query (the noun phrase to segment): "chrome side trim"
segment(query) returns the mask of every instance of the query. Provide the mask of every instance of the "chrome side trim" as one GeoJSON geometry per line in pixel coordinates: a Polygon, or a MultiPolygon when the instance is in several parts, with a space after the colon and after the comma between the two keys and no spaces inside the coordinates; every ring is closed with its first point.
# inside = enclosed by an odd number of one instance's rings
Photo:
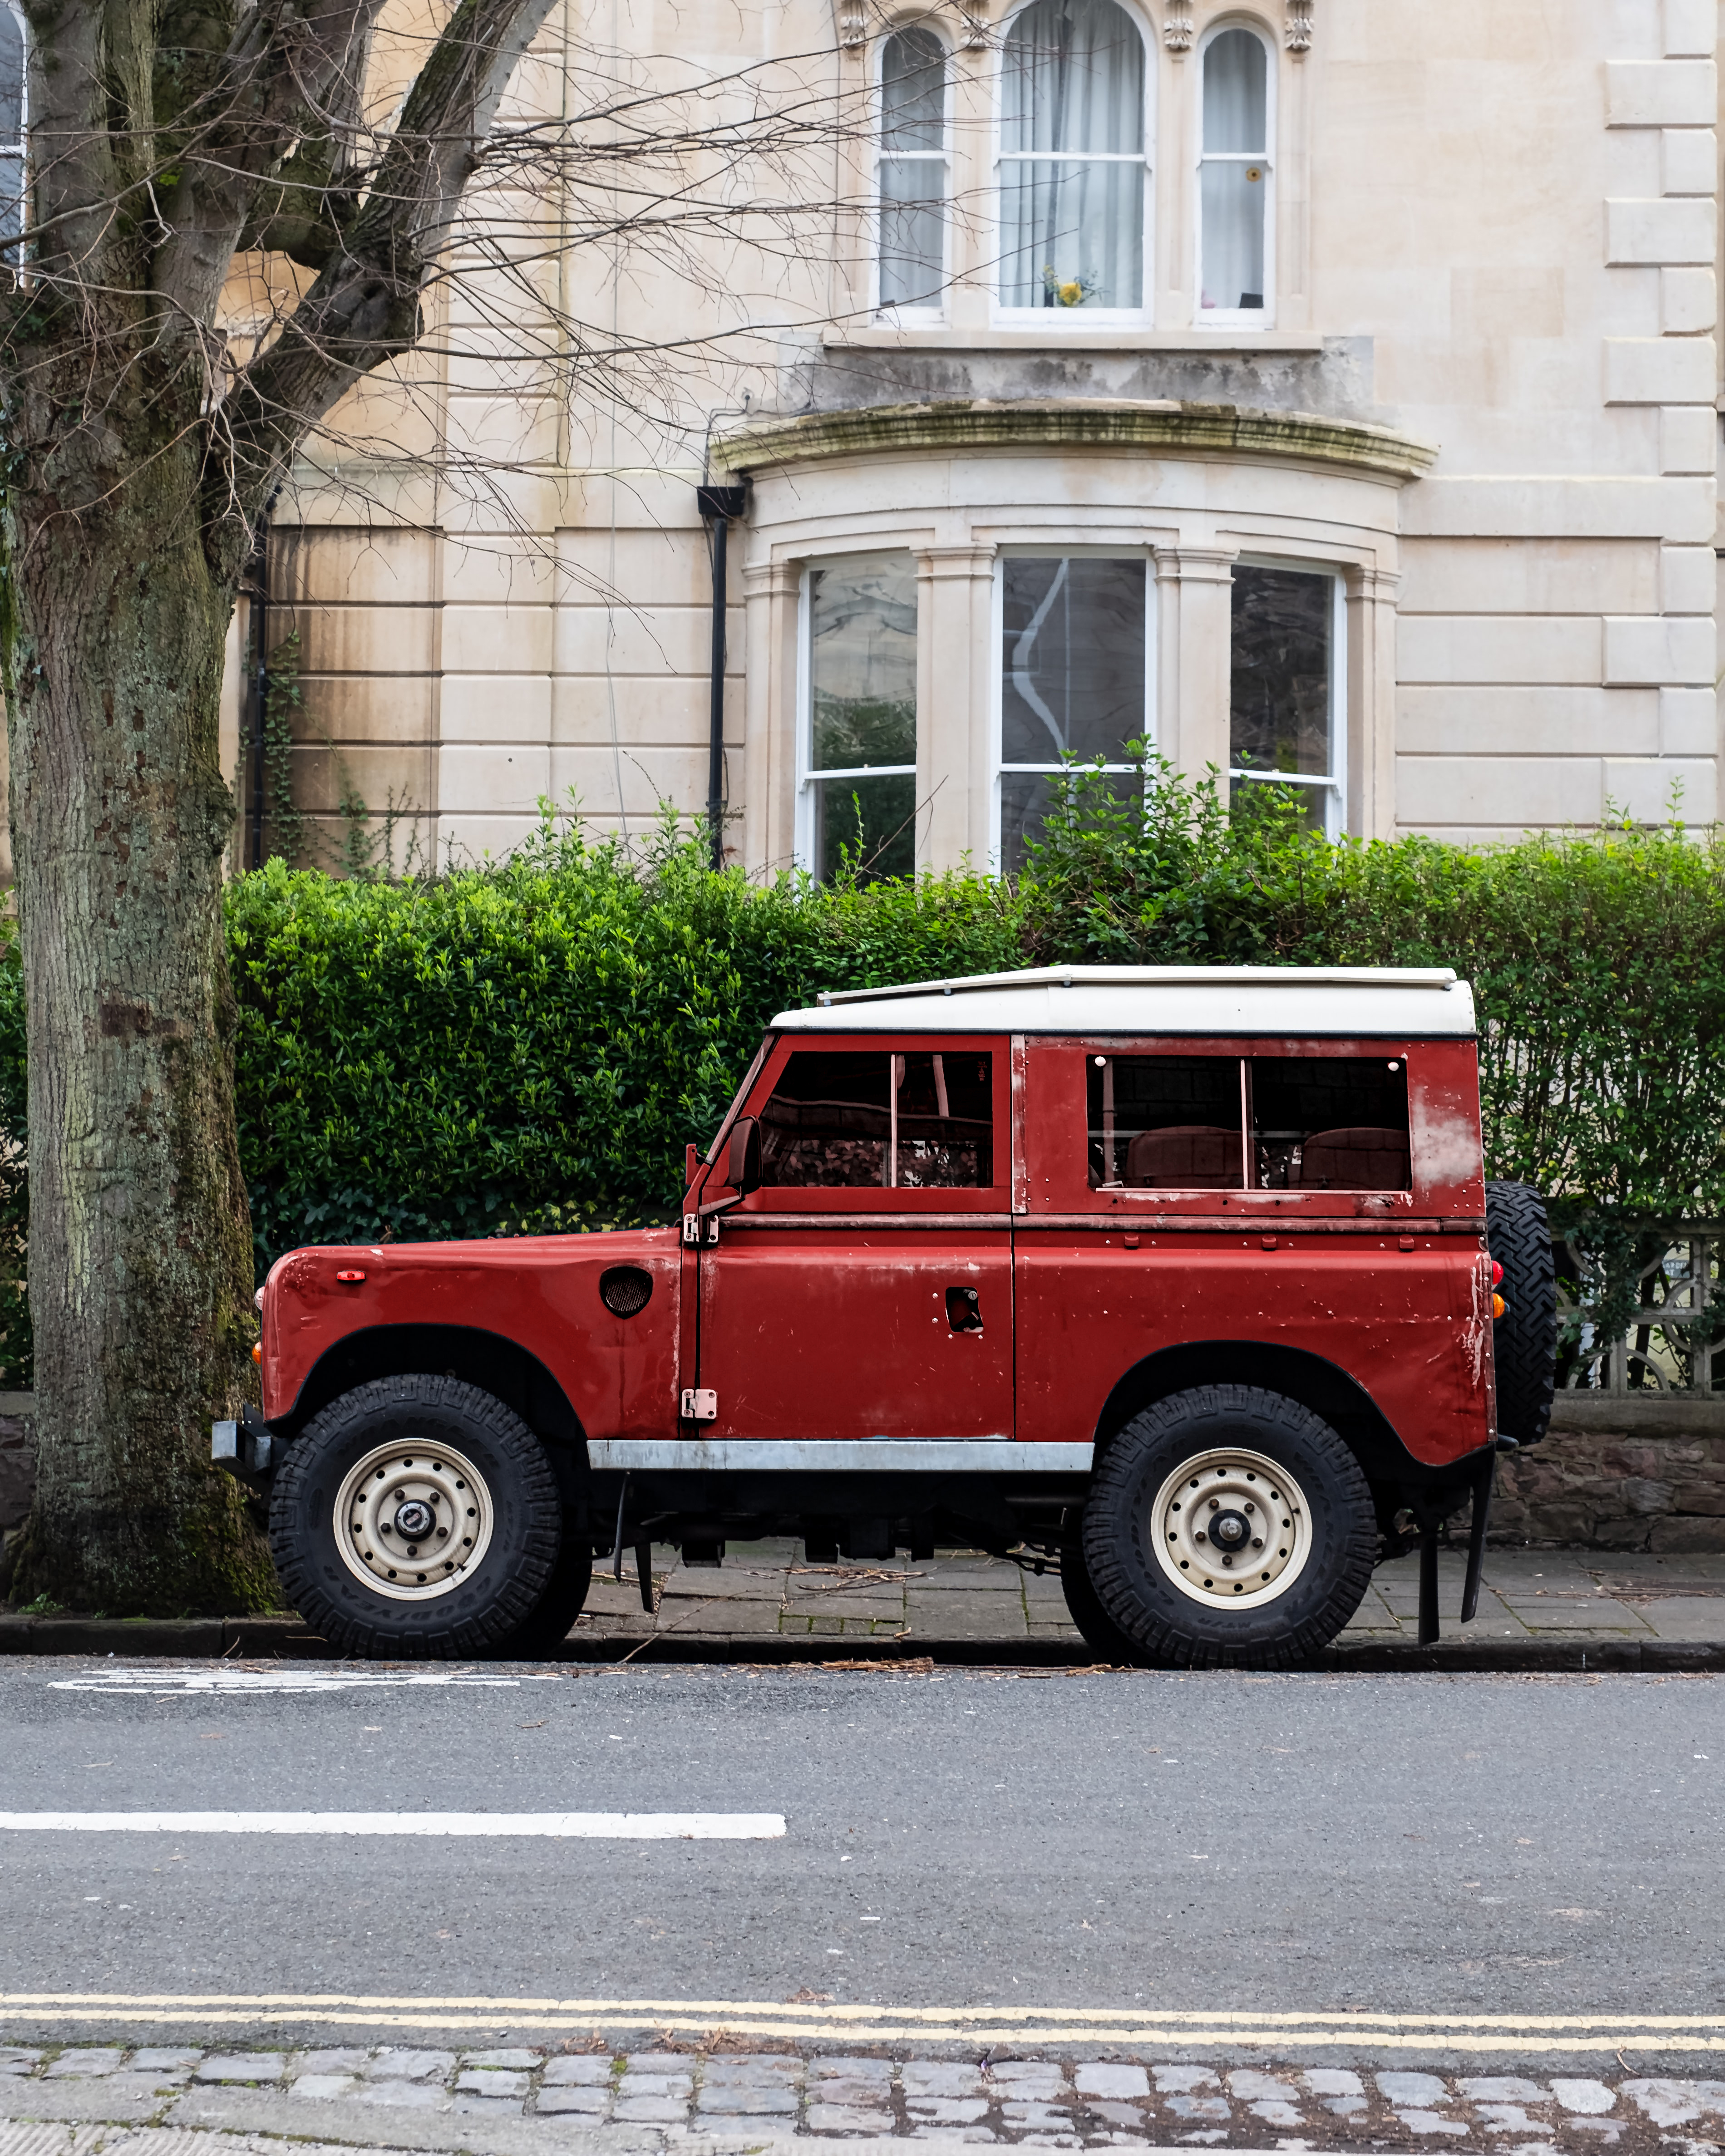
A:
{"type": "Polygon", "coordinates": [[[691,1438],[672,1440],[589,1440],[588,1451],[593,1469],[639,1471],[744,1471],[843,1472],[896,1471],[957,1473],[1088,1474],[1095,1450],[1091,1443],[1020,1443],[1009,1439],[894,1440],[757,1440],[691,1438]]]}

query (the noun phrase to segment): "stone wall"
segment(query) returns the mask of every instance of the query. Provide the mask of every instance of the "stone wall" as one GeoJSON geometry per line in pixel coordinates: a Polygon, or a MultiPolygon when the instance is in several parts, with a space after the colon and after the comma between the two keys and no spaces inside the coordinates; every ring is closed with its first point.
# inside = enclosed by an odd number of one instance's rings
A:
{"type": "Polygon", "coordinates": [[[1501,1464],[1489,1540],[1497,1545],[1541,1544],[1620,1552],[1689,1553],[1725,1552],[1725,1404],[1573,1398],[1558,1401],[1550,1435],[1542,1446],[1501,1464]]]}

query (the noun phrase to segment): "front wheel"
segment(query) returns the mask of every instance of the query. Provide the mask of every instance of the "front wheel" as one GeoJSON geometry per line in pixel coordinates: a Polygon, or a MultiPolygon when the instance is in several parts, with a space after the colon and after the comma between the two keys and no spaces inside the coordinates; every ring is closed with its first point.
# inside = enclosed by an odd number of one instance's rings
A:
{"type": "Polygon", "coordinates": [[[557,1572],[562,1539],[562,1503],[552,1470],[537,1439],[520,1418],[488,1393],[455,1379],[416,1373],[372,1382],[340,1397],[316,1414],[288,1449],[272,1495],[270,1541],[287,1598],[308,1624],[345,1654],[449,1658],[493,1650],[533,1615],[557,1572]]]}
{"type": "Polygon", "coordinates": [[[1094,1473],[1082,1527],[1086,1569],[1105,1614],[1153,1666],[1176,1667],[1289,1667],[1305,1661],[1329,1643],[1357,1611],[1368,1584],[1378,1542],[1373,1499],[1358,1460],[1336,1431],[1314,1413],[1284,1396],[1256,1388],[1224,1383],[1192,1389],[1159,1402],[1135,1417],[1111,1441],[1094,1473]]]}
{"type": "Polygon", "coordinates": [[[590,1593],[594,1563],[588,1537],[569,1526],[565,1531],[561,1553],[553,1574],[536,1606],[521,1624],[487,1650],[491,1658],[514,1660],[555,1660],[561,1655],[590,1593]]]}

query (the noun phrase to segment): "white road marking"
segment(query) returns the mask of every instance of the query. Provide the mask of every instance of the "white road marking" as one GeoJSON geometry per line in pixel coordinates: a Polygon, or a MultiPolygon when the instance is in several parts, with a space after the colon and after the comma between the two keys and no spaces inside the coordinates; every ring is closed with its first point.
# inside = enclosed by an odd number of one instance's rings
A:
{"type": "Polygon", "coordinates": [[[446,1837],[459,1836],[669,1840],[731,1840],[781,1838],[787,1833],[784,1815],[763,1814],[548,1812],[533,1813],[238,1811],[44,1811],[0,1813],[0,1830],[193,1834],[197,1833],[446,1837]]]}
{"type": "Polygon", "coordinates": [[[517,1688],[522,1681],[562,1681],[554,1676],[545,1680],[476,1675],[442,1670],[408,1672],[285,1669],[265,1671],[228,1669],[217,1666],[167,1672],[122,1671],[51,1681],[48,1688],[116,1694],[146,1694],[158,1697],[213,1694],[246,1695],[338,1691],[364,1688],[402,1688],[448,1687],[517,1688]]]}

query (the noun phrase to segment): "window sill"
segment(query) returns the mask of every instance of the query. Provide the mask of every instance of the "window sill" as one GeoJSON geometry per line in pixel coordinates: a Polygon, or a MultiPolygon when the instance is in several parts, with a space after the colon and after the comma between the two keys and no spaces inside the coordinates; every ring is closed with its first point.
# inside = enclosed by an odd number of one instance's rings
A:
{"type": "Polygon", "coordinates": [[[1317,331],[1159,331],[1147,326],[1076,331],[990,327],[972,331],[947,327],[861,326],[827,331],[822,340],[824,349],[977,351],[1117,351],[1151,352],[1320,352],[1324,337],[1317,331]]]}

